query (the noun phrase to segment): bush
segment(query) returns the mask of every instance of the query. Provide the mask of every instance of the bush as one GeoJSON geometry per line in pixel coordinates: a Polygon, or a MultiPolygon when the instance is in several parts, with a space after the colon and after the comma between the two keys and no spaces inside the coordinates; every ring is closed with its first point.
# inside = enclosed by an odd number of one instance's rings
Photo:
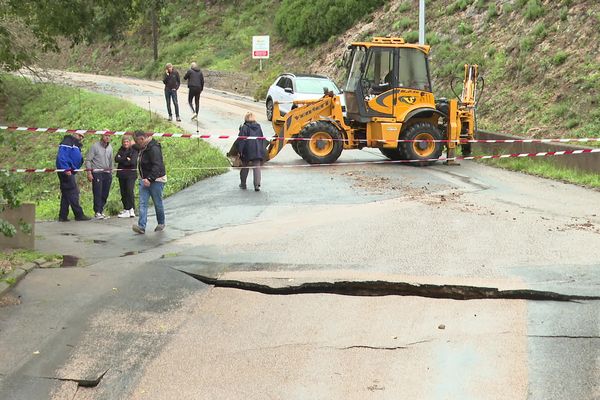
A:
{"type": "Polygon", "coordinates": [[[463,11],[473,2],[470,0],[456,0],[455,2],[451,4],[448,8],[448,15],[452,15],[459,11],[463,11]]]}
{"type": "Polygon", "coordinates": [[[411,31],[407,33],[404,36],[405,41],[409,43],[417,43],[419,40],[419,35],[418,31],[411,31]]]}
{"type": "Polygon", "coordinates": [[[408,17],[404,17],[394,23],[393,25],[393,29],[395,30],[399,30],[403,31],[408,28],[413,24],[413,19],[408,17]]]}
{"type": "Polygon", "coordinates": [[[559,17],[561,21],[566,21],[568,16],[568,9],[567,7],[563,7],[560,11],[559,17]]]}
{"type": "Polygon", "coordinates": [[[540,0],[529,0],[526,7],[525,14],[526,19],[530,21],[536,20],[544,14],[544,10],[540,0]]]}
{"type": "Polygon", "coordinates": [[[426,43],[432,46],[439,44],[441,41],[440,37],[434,32],[431,32],[426,34],[426,43]]]}
{"type": "Polygon", "coordinates": [[[541,41],[547,36],[547,31],[544,23],[542,22],[535,26],[532,33],[536,40],[541,41]]]}
{"type": "Polygon", "coordinates": [[[464,35],[468,35],[472,33],[473,33],[473,29],[471,25],[467,23],[463,22],[461,22],[458,27],[458,30],[459,34],[464,35]]]}
{"type": "Polygon", "coordinates": [[[385,0],[283,0],[275,15],[275,26],[278,33],[294,46],[309,45],[325,42],[332,36],[344,31],[366,15],[370,14],[373,10],[383,4],[385,0]]]}
{"type": "Polygon", "coordinates": [[[397,10],[399,13],[403,13],[409,11],[410,11],[414,8],[413,7],[410,2],[407,2],[400,4],[397,10]]]}
{"type": "Polygon", "coordinates": [[[563,51],[559,51],[550,60],[553,65],[556,66],[562,65],[567,59],[569,55],[567,52],[563,51]]]}
{"type": "Polygon", "coordinates": [[[520,43],[520,48],[521,52],[526,53],[530,52],[535,46],[535,41],[532,37],[528,36],[524,38],[523,38],[520,43]]]}
{"type": "Polygon", "coordinates": [[[498,11],[495,3],[493,4],[489,4],[488,10],[487,13],[487,19],[490,20],[498,16],[498,11]]]}

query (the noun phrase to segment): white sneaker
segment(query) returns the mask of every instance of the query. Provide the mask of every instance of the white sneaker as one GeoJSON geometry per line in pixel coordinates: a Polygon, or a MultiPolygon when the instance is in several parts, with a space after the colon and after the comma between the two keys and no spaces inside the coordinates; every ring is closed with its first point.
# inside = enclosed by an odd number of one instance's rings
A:
{"type": "Polygon", "coordinates": [[[197,114],[194,114],[191,118],[192,120],[196,120],[197,118],[197,114]]]}
{"type": "Polygon", "coordinates": [[[95,213],[94,218],[95,219],[104,219],[104,217],[102,213],[95,213]]]}
{"type": "Polygon", "coordinates": [[[102,219],[108,219],[111,217],[102,213],[102,215],[101,213],[102,219]]]}
{"type": "Polygon", "coordinates": [[[133,217],[132,218],[136,216],[135,214],[135,210],[133,208],[128,211],[129,213],[129,217],[133,217]]]}
{"type": "Polygon", "coordinates": [[[118,214],[118,218],[129,218],[130,216],[130,210],[123,210],[118,214]]]}

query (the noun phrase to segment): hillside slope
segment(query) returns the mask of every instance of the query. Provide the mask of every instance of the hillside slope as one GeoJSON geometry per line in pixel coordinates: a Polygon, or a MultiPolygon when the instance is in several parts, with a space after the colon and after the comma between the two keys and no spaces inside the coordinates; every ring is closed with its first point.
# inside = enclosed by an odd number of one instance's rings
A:
{"type": "MultiPolygon", "coordinates": [[[[593,0],[454,0],[427,1],[427,42],[432,46],[431,61],[436,95],[451,96],[449,85],[452,77],[461,75],[463,63],[478,63],[487,84],[479,109],[480,127],[536,137],[577,136],[600,136],[600,2],[593,0]]],[[[392,0],[357,22],[354,27],[321,44],[293,47],[277,34],[274,21],[282,0],[238,0],[231,2],[170,0],[163,11],[158,62],[153,62],[148,26],[143,20],[131,27],[124,42],[113,45],[99,44],[92,47],[77,46],[45,59],[44,64],[68,69],[156,78],[165,62],[172,62],[183,69],[194,59],[205,69],[219,72],[209,74],[207,81],[210,86],[241,91],[260,98],[275,76],[283,70],[324,73],[334,77],[342,86],[344,73],[340,68],[340,60],[347,43],[380,35],[402,36],[411,41],[417,41],[417,2],[408,0],[392,0]],[[265,70],[258,72],[258,62],[250,58],[251,36],[260,34],[271,34],[272,58],[264,63],[265,70]]]]}

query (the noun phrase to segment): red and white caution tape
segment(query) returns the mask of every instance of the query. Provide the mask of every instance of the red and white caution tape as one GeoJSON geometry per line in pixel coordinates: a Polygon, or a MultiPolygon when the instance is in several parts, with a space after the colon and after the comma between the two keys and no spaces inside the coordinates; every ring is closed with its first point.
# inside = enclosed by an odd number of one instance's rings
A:
{"type": "MultiPolygon", "coordinates": [[[[357,165],[378,164],[426,163],[429,162],[471,160],[498,159],[512,158],[543,157],[586,154],[595,153],[600,153],[600,148],[598,149],[589,149],[573,150],[555,151],[532,153],[524,153],[493,155],[473,156],[442,157],[433,159],[407,160],[383,160],[371,161],[349,162],[340,162],[328,164],[288,164],[266,165],[261,166],[260,168],[276,169],[283,168],[294,168],[317,167],[357,165]]],[[[83,171],[92,172],[130,170],[132,169],[70,169],[42,168],[38,169],[34,168],[0,168],[0,172],[21,173],[46,173],[65,172],[69,171],[74,172],[79,172],[83,171]]],[[[219,166],[208,166],[204,167],[189,167],[169,168],[173,170],[199,170],[222,169],[227,167],[219,166]]],[[[236,169],[240,169],[244,167],[230,167],[236,169]]],[[[259,168],[250,166],[246,168],[259,168]]]]}
{"type": "MultiPolygon", "coordinates": [[[[466,143],[575,143],[600,142],[600,138],[550,138],[548,139],[470,139],[449,140],[443,139],[437,140],[415,139],[410,140],[406,139],[380,139],[375,141],[381,143],[432,142],[444,143],[453,142],[465,144],[466,143]]],[[[310,141],[310,138],[296,137],[287,138],[277,137],[257,137],[230,135],[202,134],[167,133],[157,132],[147,132],[146,135],[154,137],[170,137],[174,138],[223,139],[270,140],[305,141],[310,141]]],[[[0,126],[0,130],[35,132],[66,133],[108,135],[120,136],[129,135],[134,135],[133,131],[88,130],[80,129],[50,128],[23,127],[11,126],[0,126]]],[[[346,141],[346,139],[340,138],[324,138],[318,140],[327,141],[346,141]]],[[[356,139],[357,142],[366,142],[366,139],[356,139]]]]}

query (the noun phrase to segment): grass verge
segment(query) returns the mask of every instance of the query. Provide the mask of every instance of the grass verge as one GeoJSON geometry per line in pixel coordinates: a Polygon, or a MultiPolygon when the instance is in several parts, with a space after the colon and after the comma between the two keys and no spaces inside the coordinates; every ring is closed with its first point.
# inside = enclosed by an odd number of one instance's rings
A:
{"type": "Polygon", "coordinates": [[[578,185],[593,188],[600,189],[600,174],[581,171],[570,168],[561,167],[552,162],[552,160],[543,158],[508,158],[510,159],[482,160],[477,161],[488,165],[513,171],[521,172],[532,175],[578,185]]]}
{"type": "MultiPolygon", "coordinates": [[[[157,115],[150,115],[148,111],[123,100],[104,95],[58,85],[34,83],[26,79],[3,75],[0,78],[0,121],[9,125],[76,128],[80,129],[141,130],[159,132],[183,132],[180,128],[166,121],[157,115]]],[[[167,138],[156,138],[161,142],[168,179],[164,192],[165,198],[204,178],[225,172],[228,165],[226,158],[216,149],[201,140],[167,138]],[[187,166],[216,168],[203,170],[199,169],[194,170],[176,169],[187,166]]],[[[31,133],[0,131],[2,135],[14,137],[17,143],[15,149],[5,146],[0,148],[1,156],[0,167],[55,168],[56,151],[63,135],[54,133],[31,133]]],[[[36,220],[52,220],[57,218],[60,200],[57,174],[45,173],[17,174],[25,188],[21,196],[23,201],[34,202],[36,206],[36,220]]],[[[93,214],[91,185],[85,178],[85,174],[79,173],[78,178],[81,190],[80,202],[87,215],[93,214]]],[[[118,181],[115,176],[105,211],[113,215],[122,209],[119,192],[118,181]]],[[[100,136],[90,135],[84,139],[83,155],[100,136]]],[[[111,143],[115,155],[120,145],[121,137],[114,137],[111,143]]]]}

